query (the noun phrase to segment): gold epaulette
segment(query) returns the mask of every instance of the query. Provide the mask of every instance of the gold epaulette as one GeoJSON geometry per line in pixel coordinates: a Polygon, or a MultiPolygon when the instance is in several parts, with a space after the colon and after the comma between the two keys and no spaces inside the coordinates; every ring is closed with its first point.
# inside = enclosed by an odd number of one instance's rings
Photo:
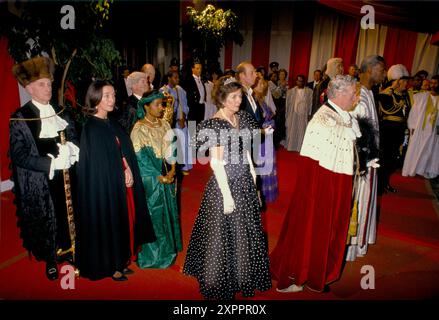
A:
{"type": "Polygon", "coordinates": [[[393,94],[393,89],[391,87],[387,87],[387,88],[381,91],[380,94],[391,95],[393,94]]]}

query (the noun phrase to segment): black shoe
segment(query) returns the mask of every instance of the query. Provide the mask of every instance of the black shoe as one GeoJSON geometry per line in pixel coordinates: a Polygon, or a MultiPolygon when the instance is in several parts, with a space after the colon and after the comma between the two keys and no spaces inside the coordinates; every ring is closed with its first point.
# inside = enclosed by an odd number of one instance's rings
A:
{"type": "Polygon", "coordinates": [[[126,281],[129,279],[121,272],[120,271],[121,275],[117,277],[116,278],[113,274],[112,279],[115,281],[126,281]]]}
{"type": "Polygon", "coordinates": [[[385,188],[385,189],[387,192],[396,193],[397,191],[398,190],[394,188],[389,185],[388,184],[385,188]]]}
{"type": "Polygon", "coordinates": [[[125,268],[123,271],[123,274],[126,275],[130,275],[134,274],[134,271],[133,270],[129,268],[125,268]]]}
{"type": "Polygon", "coordinates": [[[53,281],[57,279],[58,279],[58,271],[56,263],[46,263],[46,275],[49,280],[53,281]]]}

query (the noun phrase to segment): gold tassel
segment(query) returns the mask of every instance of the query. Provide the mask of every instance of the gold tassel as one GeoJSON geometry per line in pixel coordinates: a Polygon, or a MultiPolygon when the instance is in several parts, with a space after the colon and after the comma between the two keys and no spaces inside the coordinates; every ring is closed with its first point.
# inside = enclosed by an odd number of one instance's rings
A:
{"type": "Polygon", "coordinates": [[[357,230],[358,224],[357,219],[358,221],[358,201],[355,200],[354,203],[351,213],[351,215],[348,232],[347,243],[348,244],[350,244],[351,237],[356,236],[357,234],[357,230]]]}

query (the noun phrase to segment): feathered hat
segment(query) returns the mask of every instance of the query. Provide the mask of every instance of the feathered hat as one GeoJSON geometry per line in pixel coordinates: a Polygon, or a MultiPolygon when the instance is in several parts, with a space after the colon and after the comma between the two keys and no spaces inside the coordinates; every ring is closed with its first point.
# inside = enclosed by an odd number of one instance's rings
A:
{"type": "Polygon", "coordinates": [[[54,66],[52,60],[46,57],[39,56],[22,62],[14,65],[12,71],[15,77],[20,84],[24,87],[31,83],[35,81],[43,78],[47,78],[53,80],[54,66]]]}
{"type": "Polygon", "coordinates": [[[405,78],[409,77],[409,73],[404,65],[400,64],[398,64],[391,66],[388,70],[387,77],[389,81],[396,80],[400,79],[404,77],[405,78]]]}

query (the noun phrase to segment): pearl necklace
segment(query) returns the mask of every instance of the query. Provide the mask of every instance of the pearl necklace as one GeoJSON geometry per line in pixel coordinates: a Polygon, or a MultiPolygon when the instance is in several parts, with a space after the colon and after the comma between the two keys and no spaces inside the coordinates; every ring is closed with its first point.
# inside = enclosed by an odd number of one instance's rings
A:
{"type": "Polygon", "coordinates": [[[234,114],[233,115],[234,122],[228,119],[225,114],[223,110],[224,109],[220,109],[220,111],[225,120],[226,120],[234,127],[238,126],[237,125],[237,123],[236,118],[234,114]]]}

